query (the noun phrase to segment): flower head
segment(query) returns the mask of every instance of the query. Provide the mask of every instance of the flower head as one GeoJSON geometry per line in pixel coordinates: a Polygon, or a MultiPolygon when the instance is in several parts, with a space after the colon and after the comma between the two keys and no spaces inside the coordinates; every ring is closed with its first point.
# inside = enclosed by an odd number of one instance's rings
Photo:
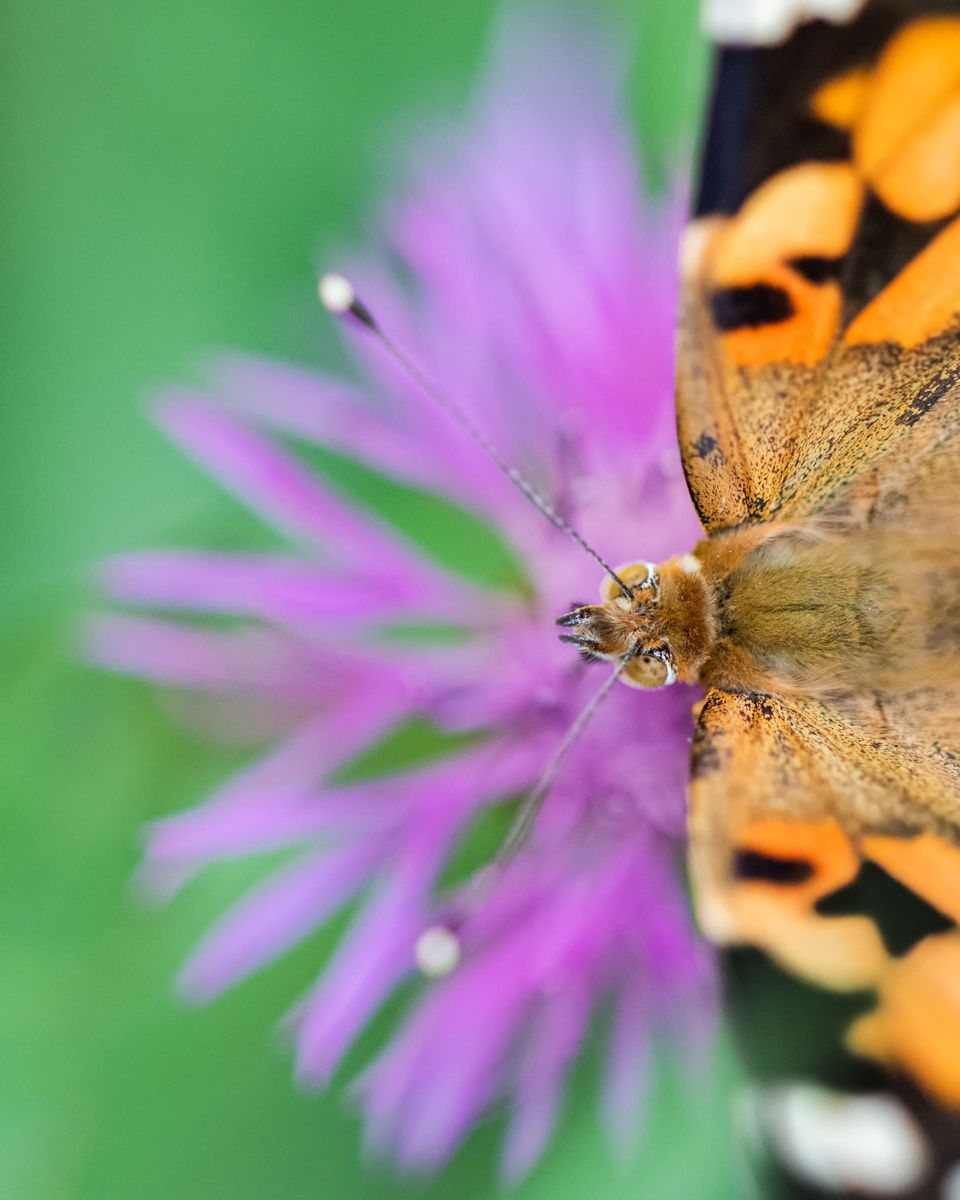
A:
{"type": "MultiPolygon", "coordinates": [[[[337,950],[294,1013],[298,1074],[306,1081],[327,1080],[366,1022],[413,967],[418,936],[442,919],[453,897],[437,885],[443,867],[478,816],[531,787],[603,674],[559,643],[553,619],[598,586],[598,570],[527,502],[362,331],[347,331],[347,345],[361,367],[361,384],[261,361],[222,361],[209,391],[165,394],[156,410],[162,427],[192,457],[274,527],[290,548],[266,554],[164,550],[126,555],[105,566],[108,594],[133,611],[99,619],[91,638],[99,662],[234,706],[231,719],[275,736],[274,748],[196,809],[156,822],[149,834],[145,868],[151,879],[179,883],[214,860],[289,847],[293,858],[243,898],[203,940],[179,979],[187,995],[207,1000],[287,950],[356,895],[363,899],[337,950]],[[495,589],[444,569],[386,515],[357,511],[300,452],[315,441],[413,486],[444,495],[496,525],[517,559],[518,580],[495,589]],[[445,756],[388,778],[351,780],[341,768],[412,715],[459,734],[445,756]],[[439,625],[456,627],[457,638],[425,636],[439,625]],[[219,624],[192,620],[197,612],[231,618],[219,624]]],[[[412,185],[383,211],[383,257],[354,263],[351,276],[394,336],[609,562],[686,550],[698,534],[675,451],[672,410],[674,266],[680,197],[648,209],[636,193],[637,167],[617,104],[617,56],[590,31],[562,20],[526,17],[505,28],[469,120],[420,151],[412,185]]],[[[529,842],[466,915],[458,943],[420,941],[421,957],[456,970],[425,987],[393,1040],[357,1083],[372,1142],[414,1168],[444,1161],[485,1108],[500,1099],[512,1110],[504,1166],[515,1177],[537,1158],[553,1125],[565,1075],[599,1003],[613,1010],[603,1103],[615,1134],[629,1140],[639,1120],[649,1036],[664,1030],[689,1040],[709,1006],[710,965],[694,937],[675,863],[681,838],[691,692],[681,687],[645,693],[618,687],[564,761],[529,842]]]]}

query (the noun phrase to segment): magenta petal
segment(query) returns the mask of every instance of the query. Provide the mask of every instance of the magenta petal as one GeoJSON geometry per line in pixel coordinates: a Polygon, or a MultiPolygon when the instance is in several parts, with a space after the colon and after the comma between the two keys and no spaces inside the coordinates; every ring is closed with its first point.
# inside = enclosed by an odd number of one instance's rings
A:
{"type": "Polygon", "coordinates": [[[157,417],[164,430],[243,501],[286,534],[333,549],[342,558],[360,565],[376,563],[379,569],[405,574],[415,570],[423,573],[424,583],[428,569],[400,549],[399,543],[336,498],[313,473],[278,446],[249,429],[216,413],[201,397],[181,394],[166,397],[157,409],[157,417]]]}
{"type": "Polygon", "coordinates": [[[301,1081],[312,1084],[326,1082],[359,1031],[377,1010],[402,977],[412,967],[412,947],[424,919],[420,907],[398,906],[396,896],[388,894],[367,910],[303,1009],[297,1028],[297,1075],[301,1081]]]}
{"type": "Polygon", "coordinates": [[[332,715],[311,720],[265,758],[235,776],[203,804],[153,823],[149,829],[146,865],[173,867],[184,882],[183,862],[196,865],[232,854],[258,853],[325,830],[338,812],[356,815],[358,804],[356,794],[346,795],[335,803],[329,794],[322,804],[317,789],[327,774],[387,731],[404,709],[404,697],[382,687],[371,693],[360,691],[354,701],[344,704],[332,715]]]}
{"type": "Polygon", "coordinates": [[[650,1014],[643,995],[644,983],[634,971],[627,975],[620,989],[608,1049],[605,1074],[601,1095],[602,1109],[606,1125],[619,1152],[626,1157],[638,1142],[649,1084],[650,1066],[650,1014]]]}
{"type": "Polygon", "coordinates": [[[330,854],[316,855],[274,875],[242,899],[218,922],[200,944],[179,975],[178,985],[184,996],[195,1002],[206,1002],[272,960],[307,936],[356,890],[378,858],[372,842],[330,854]]]}
{"type": "Polygon", "coordinates": [[[342,625],[394,618],[402,595],[398,580],[391,576],[377,580],[372,571],[366,578],[355,573],[341,577],[318,565],[290,557],[159,550],[122,556],[106,561],[100,576],[105,590],[117,600],[130,603],[254,617],[278,624],[304,625],[333,619],[342,625]]]}
{"type": "Polygon", "coordinates": [[[249,689],[261,692],[281,692],[298,699],[321,703],[331,694],[330,680],[318,661],[310,662],[301,650],[262,628],[233,631],[202,629],[151,618],[108,616],[89,621],[86,633],[87,656],[93,661],[112,670],[176,686],[215,692],[249,689]]]}
{"type": "MultiPolygon", "coordinates": [[[[403,406],[386,398],[374,399],[338,381],[290,366],[236,356],[219,362],[216,378],[220,388],[215,402],[226,411],[238,415],[264,429],[271,429],[306,437],[357,458],[388,475],[432,488],[449,486],[450,481],[446,458],[442,453],[431,453],[405,417],[403,406]]],[[[435,423],[442,424],[446,418],[438,411],[434,413],[435,423]]]]}
{"type": "Polygon", "coordinates": [[[337,817],[342,818],[346,809],[326,804],[312,794],[278,791],[264,793],[257,803],[228,808],[207,805],[157,822],[151,827],[148,854],[150,861],[210,863],[219,859],[262,853],[317,837],[334,827],[337,817]]]}
{"type": "Polygon", "coordinates": [[[394,1042],[361,1080],[361,1094],[373,1148],[393,1152],[405,1166],[418,1168],[435,1167],[447,1160],[473,1121],[493,1098],[501,1078],[503,1056],[527,999],[523,989],[510,985],[510,975],[492,971],[489,965],[480,970],[473,968],[445,984],[427,1000],[394,1042]],[[418,1086],[425,1073],[432,1080],[429,1089],[418,1086]]]}
{"type": "Polygon", "coordinates": [[[395,683],[390,687],[369,687],[359,671],[334,711],[313,717],[265,756],[222,785],[206,802],[211,808],[219,805],[256,804],[279,789],[306,790],[323,780],[332,769],[349,760],[368,744],[374,741],[399,719],[408,706],[408,698],[395,683]]]}
{"type": "Polygon", "coordinates": [[[319,984],[302,1007],[298,1020],[297,1069],[301,1080],[311,1082],[327,1080],[360,1029],[376,1011],[402,975],[413,969],[413,945],[426,920],[425,896],[440,864],[445,843],[433,829],[424,844],[420,845],[398,873],[377,891],[353,926],[350,939],[343,944],[323,974],[319,984]]]}
{"type": "Polygon", "coordinates": [[[542,1153],[555,1123],[566,1073],[579,1048],[590,1012],[590,1000],[587,988],[582,986],[548,996],[532,1018],[530,1036],[513,1085],[515,1093],[512,1116],[503,1153],[502,1168],[505,1180],[513,1184],[527,1173],[542,1153]]]}

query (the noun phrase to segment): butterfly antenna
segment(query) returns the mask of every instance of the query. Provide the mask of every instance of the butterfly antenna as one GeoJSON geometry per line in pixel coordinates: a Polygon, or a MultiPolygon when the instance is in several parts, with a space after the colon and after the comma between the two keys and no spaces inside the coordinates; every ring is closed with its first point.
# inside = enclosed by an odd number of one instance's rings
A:
{"type": "Polygon", "coordinates": [[[322,304],[332,313],[338,315],[349,314],[373,334],[397,366],[442,410],[452,419],[520,492],[548,521],[582,548],[617,584],[624,596],[631,598],[631,590],[617,573],[525,478],[517,469],[507,462],[496,447],[476,425],[462,407],[442,392],[408,355],[386,334],[369,309],[356,295],[352,285],[343,275],[326,273],[319,281],[318,292],[322,304]]]}
{"type": "Polygon", "coordinates": [[[579,738],[618,680],[633,656],[625,655],[573,721],[522,804],[510,829],[491,865],[491,869],[496,872],[512,860],[526,842],[554,782],[562,761],[579,738]]]}
{"type": "Polygon", "coordinates": [[[552,788],[562,761],[581,735],[634,656],[629,654],[621,658],[614,669],[572,722],[533,786],[522,801],[512,825],[493,860],[474,875],[462,901],[446,923],[430,926],[419,935],[415,947],[415,959],[422,972],[431,978],[450,974],[460,960],[460,942],[457,931],[464,921],[488,895],[505,869],[527,842],[539,814],[552,788]]]}

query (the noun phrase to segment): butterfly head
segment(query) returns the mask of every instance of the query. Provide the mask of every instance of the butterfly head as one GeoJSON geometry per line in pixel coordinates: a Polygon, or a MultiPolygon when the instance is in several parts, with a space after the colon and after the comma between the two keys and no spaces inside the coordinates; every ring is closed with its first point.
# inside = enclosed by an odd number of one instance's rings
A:
{"type": "Polygon", "coordinates": [[[619,677],[630,686],[645,688],[665,687],[679,680],[693,683],[713,641],[709,597],[697,560],[689,554],[660,565],[637,561],[617,568],[615,576],[606,576],[601,586],[601,603],[575,606],[556,621],[566,631],[560,639],[577,647],[586,659],[630,660],[619,677]]]}

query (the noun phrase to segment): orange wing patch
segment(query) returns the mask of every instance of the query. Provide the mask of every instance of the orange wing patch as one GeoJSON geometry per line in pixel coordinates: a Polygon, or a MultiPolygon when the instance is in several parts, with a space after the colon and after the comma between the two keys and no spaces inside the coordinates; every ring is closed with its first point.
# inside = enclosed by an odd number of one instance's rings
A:
{"type": "Polygon", "coordinates": [[[950,17],[921,19],[909,25],[891,40],[878,62],[853,132],[854,162],[887,207],[915,223],[942,219],[960,206],[960,20],[950,17]]]}
{"type": "Polygon", "coordinates": [[[759,187],[745,203],[736,218],[725,224],[715,243],[709,267],[711,281],[715,286],[724,287],[749,283],[761,278],[773,261],[780,262],[811,256],[833,259],[843,256],[849,248],[855,231],[864,189],[853,167],[846,163],[807,162],[781,171],[759,187]]]}
{"type": "MultiPolygon", "coordinates": [[[[891,341],[910,349],[946,330],[960,312],[960,219],[956,219],[939,233],[852,322],[844,337],[850,345],[891,341]]],[[[957,163],[960,167],[960,148],[957,149],[957,163]]]]}
{"type": "MultiPolygon", "coordinates": [[[[811,905],[829,893],[843,886],[853,878],[858,868],[859,860],[847,836],[834,819],[809,824],[776,817],[766,817],[754,821],[740,833],[738,841],[740,850],[776,862],[801,862],[810,872],[805,878],[797,878],[790,889],[792,904],[811,905]]],[[[783,889],[773,885],[778,894],[783,889]]]]}
{"type": "Polygon", "coordinates": [[[845,255],[853,238],[863,198],[863,184],[850,164],[810,162],[786,169],[761,185],[732,220],[717,223],[703,260],[714,322],[723,335],[724,349],[734,364],[755,367],[776,360],[812,366],[825,356],[835,338],[843,297],[838,282],[829,276],[830,266],[845,255]]]}
{"type": "Polygon", "coordinates": [[[909,1073],[928,1092],[950,1107],[960,1109],[960,931],[929,936],[900,960],[892,960],[878,986],[878,1008],[855,1021],[848,1034],[847,1043],[853,1051],[909,1073]]]}
{"type": "MultiPolygon", "coordinates": [[[[901,958],[892,960],[878,982],[878,1007],[858,1020],[849,1031],[847,1043],[856,1052],[908,1071],[926,1090],[948,1106],[960,1109],[960,932],[955,930],[926,937],[901,958]]],[[[910,839],[874,836],[865,838],[862,846],[867,856],[892,876],[954,921],[960,922],[960,848],[929,833],[910,839]]]]}
{"type": "Polygon", "coordinates": [[[861,67],[844,73],[817,89],[809,106],[818,119],[852,133],[853,161],[859,172],[889,209],[905,219],[920,223],[942,219],[960,208],[960,19],[948,16],[924,18],[909,24],[891,40],[872,71],[861,67]]]}
{"type": "Polygon", "coordinates": [[[836,820],[811,823],[769,818],[755,822],[740,833],[737,842],[740,877],[724,896],[727,940],[751,944],[761,949],[783,967],[819,985],[842,991],[871,987],[882,973],[887,958],[883,943],[872,920],[863,916],[841,916],[825,919],[815,912],[815,903],[852,881],[860,866],[858,857],[836,820]]]}
{"type": "Polygon", "coordinates": [[[872,73],[864,68],[855,68],[836,77],[818,89],[811,101],[811,111],[820,120],[841,129],[850,129],[862,111],[868,96],[872,73]]]}

